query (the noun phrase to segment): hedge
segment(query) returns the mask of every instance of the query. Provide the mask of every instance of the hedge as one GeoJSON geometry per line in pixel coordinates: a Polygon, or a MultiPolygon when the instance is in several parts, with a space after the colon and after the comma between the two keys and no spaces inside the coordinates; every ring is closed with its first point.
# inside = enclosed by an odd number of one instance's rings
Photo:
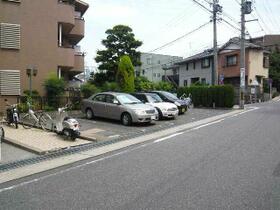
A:
{"type": "Polygon", "coordinates": [[[177,93],[178,97],[182,96],[185,92],[186,95],[192,94],[192,100],[195,107],[212,107],[215,103],[215,107],[228,108],[232,108],[234,104],[234,90],[233,86],[229,85],[223,85],[219,86],[198,86],[184,87],[178,88],[177,93]]]}

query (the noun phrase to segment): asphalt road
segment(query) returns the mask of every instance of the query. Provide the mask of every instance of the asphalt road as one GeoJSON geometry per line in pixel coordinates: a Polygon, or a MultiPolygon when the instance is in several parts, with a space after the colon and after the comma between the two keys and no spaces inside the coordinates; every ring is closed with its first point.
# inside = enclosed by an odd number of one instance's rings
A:
{"type": "Polygon", "coordinates": [[[0,209],[96,209],[100,210],[105,209],[135,210],[140,209],[245,209],[259,209],[263,210],[280,209],[280,102],[261,105],[255,110],[201,126],[185,132],[175,134],[169,138],[158,139],[139,146],[130,148],[82,163],[41,174],[0,186],[0,209]]]}

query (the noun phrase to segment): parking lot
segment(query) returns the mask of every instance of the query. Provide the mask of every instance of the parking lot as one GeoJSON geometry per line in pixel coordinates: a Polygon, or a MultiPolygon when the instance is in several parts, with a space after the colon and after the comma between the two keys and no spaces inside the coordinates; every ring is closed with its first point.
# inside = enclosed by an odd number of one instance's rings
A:
{"type": "MultiPolygon", "coordinates": [[[[81,131],[82,135],[97,139],[97,141],[108,141],[116,139],[120,140],[127,139],[151,133],[184,124],[204,119],[210,117],[226,113],[232,111],[232,110],[203,109],[193,108],[195,109],[190,109],[184,114],[178,116],[175,120],[171,119],[156,121],[151,124],[134,124],[131,126],[126,126],[122,125],[120,121],[116,121],[105,119],[98,118],[92,120],[88,120],[79,112],[75,112],[72,116],[78,119],[81,125],[81,131]]],[[[19,160],[24,158],[38,156],[34,153],[12,145],[3,143],[2,146],[2,163],[19,160]]],[[[46,145],[55,143],[53,138],[51,142],[48,138],[43,138],[39,140],[42,140],[46,145]]],[[[39,139],[36,138],[31,141],[39,139]]],[[[69,145],[73,143],[70,141],[69,145]]],[[[19,139],[22,141],[24,139],[19,139]]]]}
{"type": "Polygon", "coordinates": [[[162,130],[168,128],[196,121],[217,115],[226,113],[232,110],[203,109],[190,109],[184,114],[178,116],[175,120],[171,119],[156,121],[151,124],[134,124],[131,126],[123,126],[120,121],[116,121],[105,119],[98,118],[92,120],[88,120],[83,117],[77,120],[81,123],[81,130],[85,132],[89,131],[89,135],[94,135],[98,141],[107,140],[118,138],[124,139],[137,136],[144,134],[162,130]]]}

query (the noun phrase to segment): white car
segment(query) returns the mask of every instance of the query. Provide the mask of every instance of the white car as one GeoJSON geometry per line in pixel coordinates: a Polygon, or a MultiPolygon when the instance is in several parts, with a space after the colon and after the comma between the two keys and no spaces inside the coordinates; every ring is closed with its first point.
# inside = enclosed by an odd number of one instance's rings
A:
{"type": "Polygon", "coordinates": [[[174,103],[167,102],[163,102],[163,101],[157,94],[151,93],[133,93],[132,95],[134,96],[141,101],[146,104],[149,104],[155,107],[157,110],[159,114],[159,119],[167,118],[171,118],[175,119],[178,115],[179,111],[177,107],[174,103]]]}

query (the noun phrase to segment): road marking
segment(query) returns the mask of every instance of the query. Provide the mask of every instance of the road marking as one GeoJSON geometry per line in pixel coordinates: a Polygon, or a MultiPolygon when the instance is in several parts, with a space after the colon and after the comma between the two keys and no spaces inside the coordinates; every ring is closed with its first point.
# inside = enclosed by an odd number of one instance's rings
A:
{"type": "MultiPolygon", "coordinates": [[[[224,120],[230,118],[228,117],[222,119],[196,127],[183,132],[176,133],[156,140],[155,141],[144,144],[137,146],[134,148],[130,148],[108,156],[90,161],[83,164],[71,167],[54,173],[50,174],[34,179],[17,184],[4,188],[0,189],[0,193],[24,186],[29,184],[38,182],[54,176],[58,175],[86,166],[92,164],[121,155],[147,146],[150,145],[166,140],[179,135],[193,131],[193,130],[197,130],[203,127],[204,127],[221,122],[224,120]]],[[[259,107],[253,107],[253,109],[247,110],[235,116],[239,115],[259,109],[259,107]]]]}
{"type": "Polygon", "coordinates": [[[191,129],[192,130],[197,130],[204,127],[218,123],[219,123],[225,120],[226,119],[221,119],[219,120],[205,124],[191,129]]]}
{"type": "Polygon", "coordinates": [[[154,143],[162,142],[163,141],[171,138],[182,134],[186,132],[180,132],[178,133],[177,133],[170,135],[166,137],[161,138],[154,141],[154,143]]]}

